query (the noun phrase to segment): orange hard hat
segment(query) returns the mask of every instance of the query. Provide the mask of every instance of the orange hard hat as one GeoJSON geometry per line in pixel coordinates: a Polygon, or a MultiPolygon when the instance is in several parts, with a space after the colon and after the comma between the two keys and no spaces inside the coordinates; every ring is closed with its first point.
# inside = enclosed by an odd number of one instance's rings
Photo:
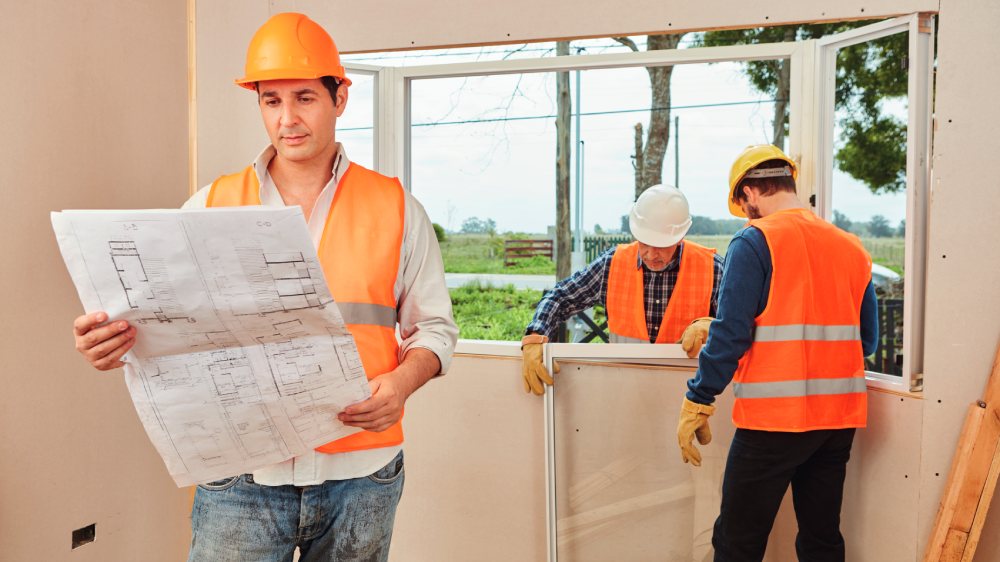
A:
{"type": "Polygon", "coordinates": [[[268,80],[289,79],[311,79],[332,76],[349,86],[351,82],[346,76],[345,70],[341,63],[338,50],[329,34],[318,24],[301,13],[281,13],[273,16],[255,33],[248,46],[244,77],[234,81],[238,85],[254,91],[256,82],[268,80]]]}

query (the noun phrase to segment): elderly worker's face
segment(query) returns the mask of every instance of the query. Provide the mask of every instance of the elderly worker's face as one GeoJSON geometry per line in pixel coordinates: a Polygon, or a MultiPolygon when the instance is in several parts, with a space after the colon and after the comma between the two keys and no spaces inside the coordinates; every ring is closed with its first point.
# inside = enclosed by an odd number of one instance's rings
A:
{"type": "Polygon", "coordinates": [[[667,247],[657,247],[646,245],[639,241],[639,254],[645,266],[652,271],[663,271],[672,259],[680,243],[667,247]]]}

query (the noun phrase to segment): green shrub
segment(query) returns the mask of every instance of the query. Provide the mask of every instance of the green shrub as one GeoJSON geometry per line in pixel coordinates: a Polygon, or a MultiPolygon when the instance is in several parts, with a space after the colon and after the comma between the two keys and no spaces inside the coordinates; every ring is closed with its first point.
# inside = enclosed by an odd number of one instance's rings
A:
{"type": "Polygon", "coordinates": [[[436,223],[432,223],[438,243],[446,242],[447,236],[444,228],[440,225],[436,223]]]}

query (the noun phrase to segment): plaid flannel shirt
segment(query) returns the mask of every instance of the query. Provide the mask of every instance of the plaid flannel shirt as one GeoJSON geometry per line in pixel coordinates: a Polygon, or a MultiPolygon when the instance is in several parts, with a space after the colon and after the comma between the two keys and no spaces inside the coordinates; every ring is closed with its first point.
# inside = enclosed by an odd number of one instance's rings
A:
{"type": "MultiPolygon", "coordinates": [[[[558,326],[576,313],[606,302],[610,265],[617,247],[612,247],[587,266],[557,284],[553,289],[546,292],[537,307],[533,319],[527,327],[526,333],[538,333],[551,337],[558,326]]],[[[667,306],[678,277],[680,262],[684,247],[683,241],[676,254],[663,271],[658,272],[650,271],[642,262],[641,257],[637,259],[636,267],[643,269],[644,304],[647,327],[651,343],[655,341],[667,306]]],[[[713,262],[713,285],[709,315],[714,317],[716,313],[724,260],[716,253],[713,262]]]]}

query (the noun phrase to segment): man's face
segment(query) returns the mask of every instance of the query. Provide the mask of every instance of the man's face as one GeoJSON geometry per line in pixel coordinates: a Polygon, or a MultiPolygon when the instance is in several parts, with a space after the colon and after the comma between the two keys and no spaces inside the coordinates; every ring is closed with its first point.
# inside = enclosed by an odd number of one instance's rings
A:
{"type": "Polygon", "coordinates": [[[338,87],[336,105],[320,79],[285,79],[259,82],[258,86],[260,110],[264,124],[271,142],[280,157],[296,163],[308,163],[316,159],[332,158],[335,151],[335,130],[336,120],[346,108],[347,96],[347,86],[338,87]]]}
{"type": "Polygon", "coordinates": [[[639,254],[645,266],[652,271],[663,271],[673,258],[679,243],[668,247],[657,247],[646,245],[639,241],[639,254]]]}

